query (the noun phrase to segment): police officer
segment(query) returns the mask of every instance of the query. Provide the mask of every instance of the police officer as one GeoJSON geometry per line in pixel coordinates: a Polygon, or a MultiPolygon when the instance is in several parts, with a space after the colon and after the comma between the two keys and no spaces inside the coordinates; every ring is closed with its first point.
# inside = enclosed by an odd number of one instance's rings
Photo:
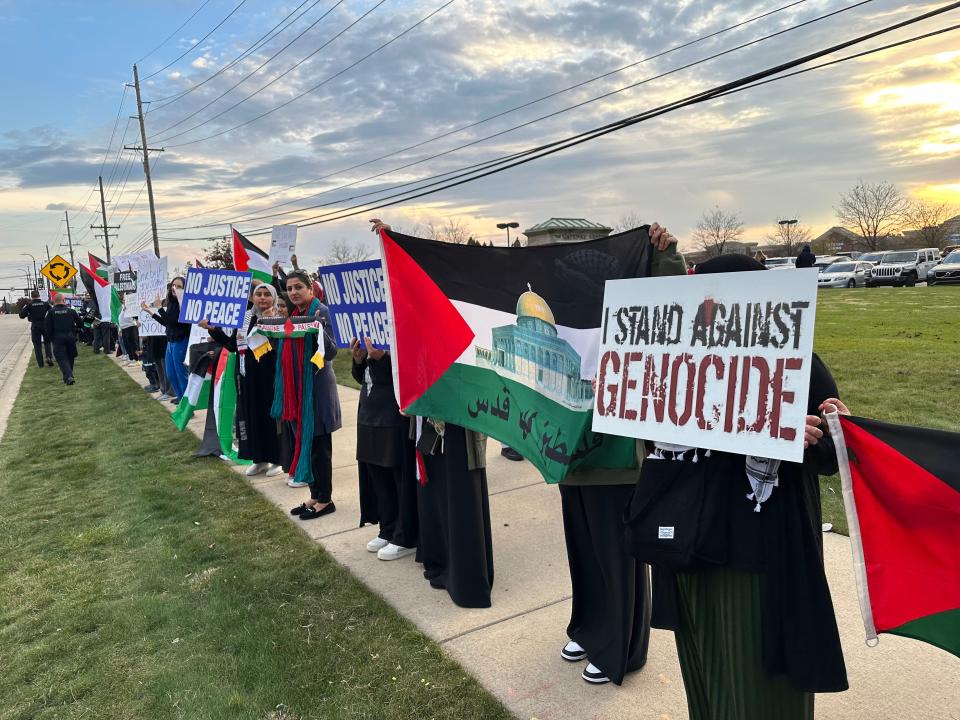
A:
{"type": "Polygon", "coordinates": [[[49,303],[40,299],[40,292],[34,289],[31,293],[31,301],[22,307],[19,313],[20,318],[28,318],[31,324],[31,336],[35,352],[35,356],[39,367],[44,367],[43,360],[44,349],[46,356],[46,363],[49,367],[53,365],[51,354],[51,341],[50,336],[44,334],[44,320],[51,307],[49,303]]]}
{"type": "Polygon", "coordinates": [[[83,326],[80,316],[70,307],[66,303],[66,298],[62,295],[58,295],[53,306],[46,315],[46,329],[47,337],[52,339],[53,351],[58,365],[62,373],[65,384],[70,385],[74,384],[73,369],[75,359],[77,355],[75,331],[83,326]]]}

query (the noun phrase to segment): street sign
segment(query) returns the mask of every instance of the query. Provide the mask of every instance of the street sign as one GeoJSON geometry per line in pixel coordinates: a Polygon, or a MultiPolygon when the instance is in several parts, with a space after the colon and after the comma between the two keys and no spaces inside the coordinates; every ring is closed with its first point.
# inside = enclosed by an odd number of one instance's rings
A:
{"type": "Polygon", "coordinates": [[[77,273],[77,269],[59,255],[56,255],[39,271],[57,287],[61,288],[66,286],[73,278],[77,273]]]}

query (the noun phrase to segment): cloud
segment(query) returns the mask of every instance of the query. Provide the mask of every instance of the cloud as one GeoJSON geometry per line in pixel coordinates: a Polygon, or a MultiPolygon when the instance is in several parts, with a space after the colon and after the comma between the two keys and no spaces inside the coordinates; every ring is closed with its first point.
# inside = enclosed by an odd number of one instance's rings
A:
{"type": "Polygon", "coordinates": [[[46,210],[55,211],[64,211],[70,209],[70,204],[61,202],[59,203],[48,203],[45,208],[46,210]]]}

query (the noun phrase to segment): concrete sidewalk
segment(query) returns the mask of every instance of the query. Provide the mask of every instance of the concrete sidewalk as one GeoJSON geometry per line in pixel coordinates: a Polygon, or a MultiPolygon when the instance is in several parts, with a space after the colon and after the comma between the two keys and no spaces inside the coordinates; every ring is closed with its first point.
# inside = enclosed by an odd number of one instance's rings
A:
{"type": "MultiPolygon", "coordinates": [[[[299,522],[287,511],[307,497],[306,489],[290,489],[282,479],[255,478],[251,484],[278,508],[279,515],[294,523],[444,649],[522,720],[583,720],[624,719],[679,720],[688,717],[672,633],[653,630],[648,663],[643,670],[628,677],[623,686],[590,686],[579,677],[583,664],[570,664],[559,658],[570,610],[570,589],[560,514],[559,492],[544,482],[528,463],[514,463],[499,457],[499,443],[488,443],[488,471],[496,577],[491,608],[477,611],[457,608],[445,592],[431,589],[412,557],[382,563],[364,547],[377,532],[373,527],[358,528],[359,508],[357,469],[355,463],[357,391],[340,388],[345,427],[334,435],[334,495],[337,513],[315,521],[299,522]]],[[[817,696],[817,717],[835,720],[901,720],[905,718],[960,720],[960,660],[944,652],[920,642],[884,635],[878,648],[865,647],[852,569],[849,542],[845,537],[829,534],[825,538],[826,564],[838,617],[851,686],[847,693],[817,696]]],[[[140,387],[146,383],[140,367],[123,368],[140,387]]],[[[198,412],[189,427],[200,437],[205,413],[198,412]]]]}

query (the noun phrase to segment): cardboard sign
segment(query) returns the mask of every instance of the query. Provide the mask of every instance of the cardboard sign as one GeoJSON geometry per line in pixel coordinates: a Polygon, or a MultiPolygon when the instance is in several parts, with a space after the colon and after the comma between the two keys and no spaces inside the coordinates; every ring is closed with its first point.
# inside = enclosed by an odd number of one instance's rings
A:
{"type": "Polygon", "coordinates": [[[122,271],[115,271],[112,276],[114,286],[117,292],[130,293],[135,293],[137,290],[137,270],[124,270],[122,271]]]}
{"type": "Polygon", "coordinates": [[[292,257],[296,252],[297,230],[297,225],[278,225],[272,227],[269,260],[271,265],[275,262],[279,262],[282,267],[288,267],[292,265],[292,257]]]}
{"type": "Polygon", "coordinates": [[[190,268],[186,278],[186,284],[183,297],[181,301],[180,322],[195,324],[205,319],[212,325],[225,328],[237,328],[242,327],[247,306],[252,276],[250,272],[203,268],[190,268]]]}
{"type": "Polygon", "coordinates": [[[818,272],[814,269],[796,271],[733,273],[610,281],[606,283],[593,424],[596,432],[797,462],[802,459],[806,410],[812,358],[818,272]]]}
{"type": "MultiPolygon", "coordinates": [[[[159,258],[154,257],[141,259],[138,265],[137,278],[137,304],[145,303],[153,307],[158,307],[166,295],[167,273],[167,257],[159,258]]],[[[149,314],[141,310],[139,314],[140,327],[139,331],[140,337],[165,336],[165,328],[149,314]]]]}
{"type": "Polygon", "coordinates": [[[318,268],[320,281],[326,295],[326,303],[330,311],[334,334],[338,347],[344,348],[349,347],[351,339],[370,337],[375,347],[389,350],[390,340],[390,328],[386,305],[386,289],[381,259],[318,268]]]}
{"type": "Polygon", "coordinates": [[[67,261],[59,255],[55,255],[39,272],[50,280],[53,285],[59,288],[63,288],[70,282],[77,273],[77,269],[67,261]]]}

